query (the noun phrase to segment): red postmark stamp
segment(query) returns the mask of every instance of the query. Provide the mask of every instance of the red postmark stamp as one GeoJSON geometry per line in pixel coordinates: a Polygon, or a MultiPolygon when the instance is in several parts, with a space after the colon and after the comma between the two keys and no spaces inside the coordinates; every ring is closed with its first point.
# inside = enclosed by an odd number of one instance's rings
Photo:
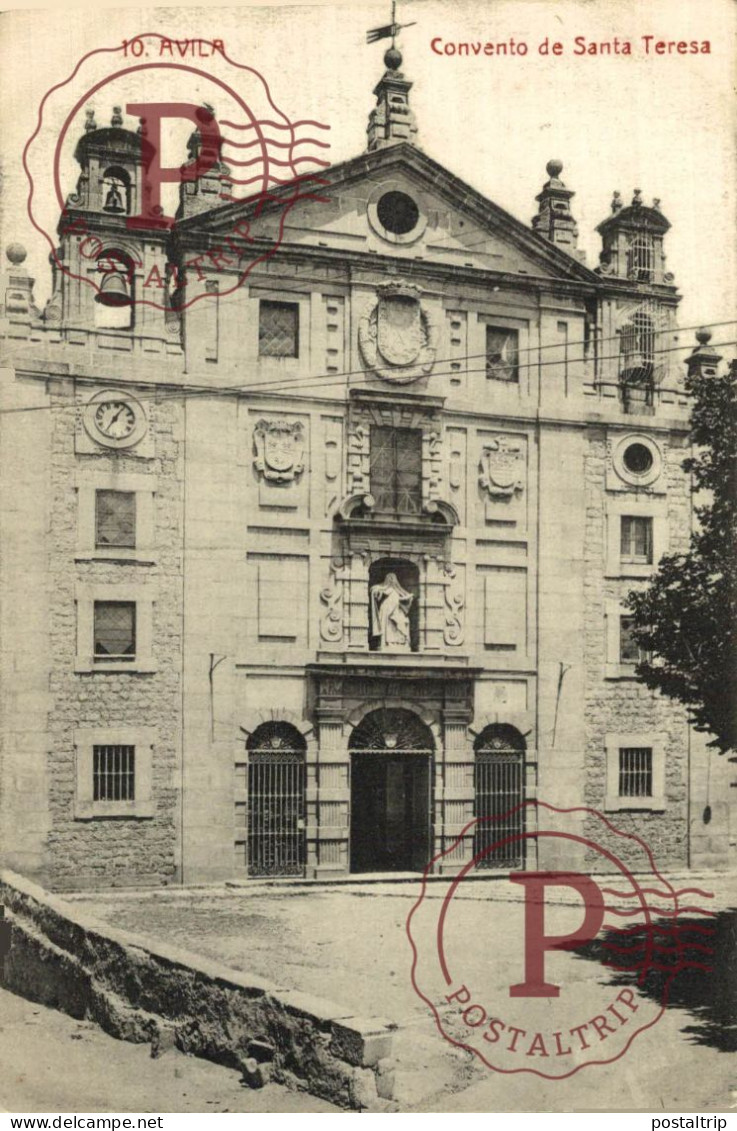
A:
{"type": "Polygon", "coordinates": [[[299,201],[327,201],[321,192],[329,126],[312,118],[292,119],[277,106],[265,77],[255,67],[231,60],[222,39],[173,41],[158,33],[148,33],[85,53],[68,77],[50,88],[40,103],[36,127],[24,147],[23,164],[29,187],[27,209],[30,222],[49,243],[53,267],[105,297],[125,291],[126,304],[178,311],[211,294],[214,272],[221,297],[240,287],[256,265],[272,257],[281,245],[289,213],[299,201]],[[188,246],[189,232],[206,213],[206,252],[188,246]],[[147,263],[138,251],[143,236],[159,241],[164,254],[147,263]],[[95,106],[105,101],[113,108],[110,124],[97,125],[95,106]],[[65,255],[65,237],[79,244],[75,256],[65,255]],[[99,229],[100,214],[105,224],[104,240],[99,229]]]}
{"type": "Polygon", "coordinates": [[[560,809],[539,801],[525,803],[529,817],[536,816],[537,829],[507,834],[509,813],[499,815],[499,835],[476,836],[474,858],[454,869],[449,866],[461,843],[489,820],[471,822],[456,841],[431,861],[423,877],[421,893],[407,920],[407,933],[413,951],[412,980],[416,992],[431,1010],[438,1030],[451,1044],[472,1052],[486,1067],[504,1073],[528,1072],[552,1080],[566,1079],[586,1066],[611,1064],[630,1050],[639,1035],[655,1026],[665,1011],[672,981],[684,968],[708,971],[708,936],[699,944],[683,940],[679,917],[687,913],[710,916],[712,912],[692,905],[713,895],[697,888],[677,889],[659,872],[649,846],[637,835],[617,829],[604,815],[590,808],[560,809]],[[543,857],[561,862],[555,870],[499,873],[497,883],[474,883],[489,856],[519,837],[536,843],[543,857]],[[585,961],[581,949],[598,946],[600,963],[585,961]],[[658,977],[658,993],[640,993],[655,972],[658,977]],[[427,877],[438,866],[450,873],[430,884],[427,877]]]}

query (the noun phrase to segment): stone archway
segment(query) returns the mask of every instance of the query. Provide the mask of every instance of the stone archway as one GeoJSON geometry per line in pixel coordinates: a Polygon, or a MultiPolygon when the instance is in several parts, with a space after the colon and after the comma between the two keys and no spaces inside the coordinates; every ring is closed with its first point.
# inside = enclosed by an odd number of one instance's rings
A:
{"type": "Polygon", "coordinates": [[[430,728],[410,709],[399,707],[381,707],[368,712],[355,727],[349,739],[351,812],[350,823],[350,871],[358,873],[392,871],[421,871],[430,859],[432,848],[432,768],[435,745],[430,728]]]}

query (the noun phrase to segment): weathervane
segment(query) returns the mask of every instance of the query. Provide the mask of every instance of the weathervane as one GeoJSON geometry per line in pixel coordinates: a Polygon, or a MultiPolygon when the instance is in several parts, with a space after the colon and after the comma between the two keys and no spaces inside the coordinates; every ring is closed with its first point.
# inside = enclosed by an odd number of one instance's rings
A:
{"type": "Polygon", "coordinates": [[[373,43],[383,38],[391,37],[392,41],[392,47],[394,47],[396,34],[403,28],[414,26],[416,21],[400,25],[396,23],[396,0],[392,0],[392,20],[391,24],[367,31],[367,43],[373,43]]]}

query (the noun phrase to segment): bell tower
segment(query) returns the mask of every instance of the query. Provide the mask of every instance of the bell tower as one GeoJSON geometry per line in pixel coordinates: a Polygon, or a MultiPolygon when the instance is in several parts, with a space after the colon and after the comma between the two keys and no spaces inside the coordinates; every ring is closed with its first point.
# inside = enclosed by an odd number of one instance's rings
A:
{"type": "Polygon", "coordinates": [[[124,127],[121,108],[115,105],[109,127],[98,127],[93,109],[87,109],[84,133],[77,143],[74,156],[81,168],[75,192],[68,196],[57,228],[61,243],[51,258],[54,277],[53,293],[45,312],[46,323],[63,323],[65,330],[128,333],[134,331],[156,336],[171,336],[172,316],[150,304],[171,307],[167,262],[168,223],[153,216],[142,223],[144,170],[154,157],[153,149],[147,140],[143,121],[135,132],[124,127]]]}

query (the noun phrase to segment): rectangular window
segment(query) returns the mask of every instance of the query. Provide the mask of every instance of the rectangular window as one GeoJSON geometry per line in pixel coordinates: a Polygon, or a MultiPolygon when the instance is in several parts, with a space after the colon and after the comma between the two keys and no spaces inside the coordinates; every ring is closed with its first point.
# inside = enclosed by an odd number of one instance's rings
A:
{"type": "Polygon", "coordinates": [[[644,564],[653,564],[653,517],[630,516],[622,515],[621,520],[621,562],[644,564]]]}
{"type": "Polygon", "coordinates": [[[519,335],[517,330],[499,328],[487,325],[486,330],[486,375],[487,379],[511,382],[518,382],[519,378],[518,365],[518,341],[519,335]]]}
{"type": "Polygon", "coordinates": [[[619,796],[630,798],[653,798],[653,752],[651,747],[619,747],[619,796]]]}
{"type": "Polygon", "coordinates": [[[93,801],[135,801],[135,747],[131,745],[111,745],[93,745],[93,801]]]}
{"type": "Polygon", "coordinates": [[[372,427],[370,437],[370,490],[376,501],[376,512],[403,514],[420,514],[422,506],[422,432],[418,429],[397,429],[389,427],[372,427]]]}
{"type": "Polygon", "coordinates": [[[136,644],[136,602],[94,601],[94,656],[97,661],[114,660],[134,660],[136,644]]]}
{"type": "Polygon", "coordinates": [[[95,547],[99,549],[111,547],[126,548],[136,548],[136,492],[99,489],[95,493],[95,547]]]}
{"type": "Polygon", "coordinates": [[[621,616],[620,621],[620,663],[635,664],[649,662],[651,654],[639,646],[633,636],[632,631],[634,624],[634,618],[629,616],[621,616]]]}
{"type": "Polygon", "coordinates": [[[299,307],[297,303],[261,300],[259,308],[259,355],[275,357],[299,357],[299,307]]]}

